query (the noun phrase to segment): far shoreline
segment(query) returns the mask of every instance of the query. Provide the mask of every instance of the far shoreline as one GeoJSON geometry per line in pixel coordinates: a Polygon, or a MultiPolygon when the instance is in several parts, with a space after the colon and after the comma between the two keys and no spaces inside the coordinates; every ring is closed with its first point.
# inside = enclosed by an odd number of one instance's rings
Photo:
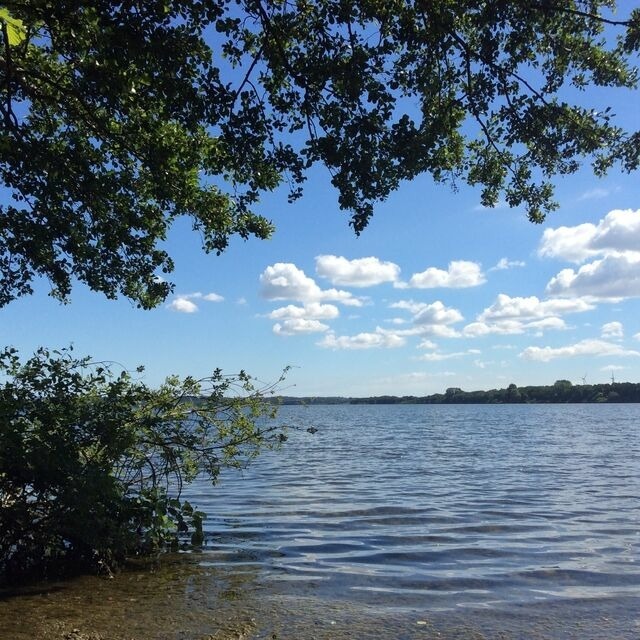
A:
{"type": "Polygon", "coordinates": [[[558,380],[552,385],[519,387],[512,383],[507,388],[485,390],[465,391],[457,387],[449,387],[445,392],[423,396],[405,395],[401,396],[387,395],[361,397],[339,396],[290,396],[280,395],[267,399],[271,403],[285,406],[302,405],[351,405],[442,404],[601,404],[640,403],[640,383],[614,382],[603,384],[587,384],[573,385],[569,380],[558,380]]]}

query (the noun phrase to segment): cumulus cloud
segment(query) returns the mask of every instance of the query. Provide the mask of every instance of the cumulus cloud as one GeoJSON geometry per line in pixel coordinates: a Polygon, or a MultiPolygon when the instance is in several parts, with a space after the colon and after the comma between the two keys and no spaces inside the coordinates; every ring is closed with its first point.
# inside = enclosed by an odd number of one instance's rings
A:
{"type": "Polygon", "coordinates": [[[194,293],[179,295],[168,304],[169,309],[177,312],[186,313],[194,313],[198,311],[199,307],[193,300],[204,300],[210,302],[222,302],[225,298],[215,293],[204,294],[200,292],[194,292],[194,293]]]}
{"type": "Polygon", "coordinates": [[[603,324],[601,330],[601,337],[606,339],[615,338],[622,338],[624,335],[624,331],[622,323],[617,321],[613,321],[608,323],[603,324]]]}
{"type": "Polygon", "coordinates": [[[419,326],[419,331],[420,335],[428,335],[433,337],[446,338],[459,338],[462,334],[457,330],[449,326],[443,325],[431,325],[428,324],[419,326]]]}
{"type": "Polygon", "coordinates": [[[527,347],[519,356],[525,359],[533,361],[548,362],[554,359],[581,356],[619,356],[623,357],[634,356],[640,356],[640,352],[632,350],[627,350],[617,344],[597,339],[586,339],[575,344],[562,347],[554,348],[548,346],[544,347],[527,347]]]}
{"type": "Polygon", "coordinates": [[[390,304],[389,307],[392,308],[406,310],[413,314],[416,314],[425,308],[427,305],[426,303],[418,302],[411,300],[402,300],[390,304]]]}
{"type": "Polygon", "coordinates": [[[441,337],[459,337],[460,334],[450,326],[463,320],[463,316],[457,309],[444,305],[441,301],[437,301],[430,303],[416,302],[412,300],[403,300],[388,305],[392,308],[403,309],[409,311],[412,315],[414,328],[405,332],[405,335],[411,334],[416,335],[429,335],[441,337]]]}
{"type": "Polygon", "coordinates": [[[278,335],[284,335],[288,336],[300,334],[305,334],[323,332],[328,330],[329,326],[317,320],[302,318],[289,318],[273,325],[273,332],[278,335]]]}
{"type": "Polygon", "coordinates": [[[424,305],[414,316],[414,323],[418,325],[449,325],[463,320],[462,314],[455,308],[446,307],[440,300],[433,303],[424,305]]]}
{"type": "Polygon", "coordinates": [[[523,261],[513,260],[509,260],[505,257],[502,257],[495,266],[489,269],[489,271],[495,271],[513,269],[511,268],[525,267],[526,263],[523,261]]]}
{"type": "Polygon", "coordinates": [[[178,296],[169,303],[168,307],[170,310],[182,313],[194,313],[198,311],[198,307],[196,304],[186,297],[178,296]]]}
{"type": "Polygon", "coordinates": [[[547,330],[563,330],[567,328],[566,323],[561,318],[555,317],[549,317],[536,320],[528,320],[528,321],[509,319],[490,322],[474,322],[465,326],[463,330],[463,335],[467,337],[480,337],[488,335],[513,335],[522,334],[528,331],[534,331],[539,334],[547,330]]]}
{"type": "Polygon", "coordinates": [[[214,293],[209,293],[202,296],[202,299],[211,302],[220,302],[224,301],[224,297],[218,294],[214,293]]]}
{"type": "Polygon", "coordinates": [[[316,258],[316,272],[319,276],[329,279],[332,284],[342,286],[365,287],[372,286],[387,282],[397,282],[400,274],[400,267],[392,262],[382,261],[375,257],[368,257],[350,260],[344,257],[332,255],[321,255],[316,258]]]}
{"type": "Polygon", "coordinates": [[[397,348],[406,345],[406,340],[404,337],[377,327],[375,332],[366,332],[351,336],[336,336],[333,332],[326,335],[321,341],[316,344],[321,347],[336,350],[361,350],[375,348],[397,348]]]}
{"type": "Polygon", "coordinates": [[[420,288],[465,288],[477,286],[483,284],[486,280],[481,270],[480,264],[468,261],[461,260],[450,262],[447,270],[431,267],[420,273],[413,274],[408,284],[409,287],[420,288]]]}
{"type": "Polygon", "coordinates": [[[351,306],[362,306],[362,301],[346,291],[334,289],[322,290],[313,279],[308,276],[293,263],[276,263],[267,267],[260,277],[260,281],[262,288],[262,295],[269,300],[292,300],[304,303],[314,302],[331,301],[351,306]]]}
{"type": "Polygon", "coordinates": [[[573,262],[581,262],[590,257],[597,255],[596,251],[590,248],[590,244],[595,234],[596,226],[588,222],[574,227],[560,227],[556,229],[546,229],[538,249],[538,254],[542,257],[547,257],[556,258],[573,262]]]}
{"type": "Polygon", "coordinates": [[[636,254],[640,253],[640,210],[612,210],[597,224],[586,223],[572,227],[560,227],[556,229],[547,229],[544,233],[538,250],[539,256],[557,258],[578,263],[583,262],[593,257],[613,255],[629,252],[636,254]]]}
{"type": "Polygon", "coordinates": [[[531,331],[542,333],[547,330],[563,330],[568,327],[560,315],[588,311],[594,308],[593,304],[581,299],[560,299],[540,300],[536,296],[524,297],[511,297],[505,294],[499,294],[494,304],[486,308],[477,316],[476,321],[465,326],[462,333],[468,337],[479,337],[489,335],[516,335],[531,331]]]}
{"type": "Polygon", "coordinates": [[[294,305],[289,305],[276,309],[269,313],[268,317],[272,319],[302,319],[325,320],[336,319],[339,315],[339,310],[335,305],[329,304],[324,304],[312,302],[299,307],[294,305]]]}
{"type": "Polygon", "coordinates": [[[578,299],[554,299],[542,301],[535,296],[525,297],[511,297],[505,294],[498,294],[495,303],[481,312],[477,319],[482,322],[511,319],[534,319],[592,310],[594,305],[584,300],[578,299]]]}
{"type": "Polygon", "coordinates": [[[581,266],[577,271],[569,268],[561,271],[548,282],[546,289],[549,295],[568,298],[583,297],[593,300],[608,301],[617,301],[626,298],[640,296],[640,253],[627,252],[622,254],[610,255],[581,266]]]}

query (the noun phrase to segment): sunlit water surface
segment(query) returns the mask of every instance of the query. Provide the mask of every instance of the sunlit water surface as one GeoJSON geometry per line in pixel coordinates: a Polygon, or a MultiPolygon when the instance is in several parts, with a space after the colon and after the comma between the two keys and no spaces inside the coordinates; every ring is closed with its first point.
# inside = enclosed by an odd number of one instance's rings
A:
{"type": "Polygon", "coordinates": [[[264,454],[242,473],[226,473],[215,489],[202,482],[190,487],[188,498],[208,514],[206,547],[200,555],[190,555],[185,579],[131,578],[115,580],[126,593],[94,598],[94,608],[107,597],[124,600],[141,622],[138,633],[111,637],[222,638],[221,619],[238,620],[239,628],[229,637],[297,639],[388,638],[462,638],[637,639],[640,632],[640,405],[446,406],[283,406],[279,419],[295,427],[282,450],[264,454]],[[159,594],[154,605],[148,598],[135,606],[136,581],[140,592],[159,594]],[[153,621],[162,620],[161,630],[152,631],[153,621]],[[178,618],[191,614],[189,626],[178,618]],[[170,617],[169,602],[177,613],[170,617]]]}
{"type": "MultiPolygon", "coordinates": [[[[266,455],[240,476],[228,476],[214,492],[200,485],[193,498],[210,516],[206,526],[213,537],[204,562],[257,571],[273,595],[356,605],[417,621],[461,619],[483,630],[497,631],[527,611],[533,617],[539,610],[543,628],[557,626],[557,632],[568,633],[567,624],[602,623],[610,616],[620,619],[614,633],[640,638],[640,405],[450,406],[284,406],[280,418],[301,429],[280,452],[266,455]],[[311,425],[319,430],[313,436],[304,430],[311,425]]],[[[597,637],[593,626],[588,637],[597,637]]]]}

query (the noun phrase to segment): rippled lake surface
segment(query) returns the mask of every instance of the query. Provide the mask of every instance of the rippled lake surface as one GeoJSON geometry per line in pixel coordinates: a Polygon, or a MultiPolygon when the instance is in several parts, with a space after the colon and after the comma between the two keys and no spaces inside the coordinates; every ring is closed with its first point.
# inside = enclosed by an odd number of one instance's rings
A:
{"type": "Polygon", "coordinates": [[[280,419],[296,428],[282,450],[264,453],[244,473],[226,472],[218,487],[196,482],[188,497],[208,514],[206,544],[203,551],[166,556],[150,569],[120,573],[113,581],[92,576],[0,594],[0,640],[638,640],[640,630],[640,405],[395,406],[282,407],[280,419]]]}
{"type": "Polygon", "coordinates": [[[322,637],[320,629],[333,624],[326,637],[449,637],[640,638],[640,405],[486,405],[342,406],[282,407],[279,419],[297,428],[282,450],[263,455],[242,473],[226,473],[216,489],[197,483],[188,496],[207,513],[207,544],[201,564],[250,574],[274,606],[255,637],[278,630],[279,637],[322,637]],[[368,615],[377,621],[358,626],[368,615]],[[306,432],[307,426],[319,429],[314,435],[306,432]]]}

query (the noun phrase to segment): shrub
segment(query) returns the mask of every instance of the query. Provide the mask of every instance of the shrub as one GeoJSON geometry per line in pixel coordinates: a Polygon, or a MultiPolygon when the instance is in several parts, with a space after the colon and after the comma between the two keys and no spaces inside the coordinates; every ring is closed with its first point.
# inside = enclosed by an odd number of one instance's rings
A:
{"type": "Polygon", "coordinates": [[[113,372],[115,366],[75,357],[71,348],[57,351],[41,349],[23,363],[15,349],[7,348],[0,355],[0,581],[114,567],[128,555],[153,553],[190,535],[192,543],[201,543],[203,514],[181,499],[182,487],[202,474],[215,484],[222,467],[244,467],[262,448],[285,440],[284,431],[273,422],[275,408],[264,397],[273,387],[258,390],[246,372],[227,377],[218,369],[207,379],[169,377],[157,390],[150,388],[127,372],[113,372]]]}

